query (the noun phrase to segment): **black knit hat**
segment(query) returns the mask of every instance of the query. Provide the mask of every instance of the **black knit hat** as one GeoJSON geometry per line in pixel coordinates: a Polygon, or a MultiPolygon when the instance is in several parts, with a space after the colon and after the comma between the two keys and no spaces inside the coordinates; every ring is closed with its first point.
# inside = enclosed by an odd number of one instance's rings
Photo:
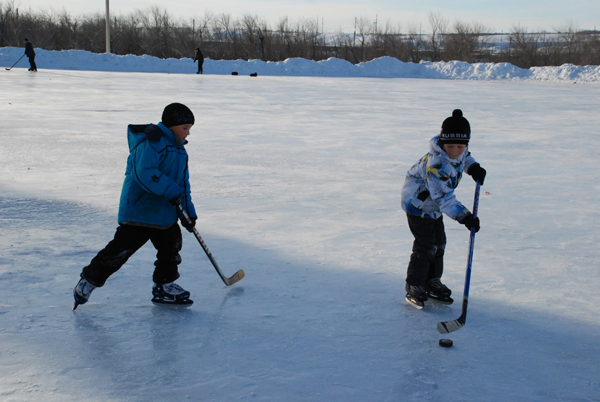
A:
{"type": "Polygon", "coordinates": [[[444,120],[440,136],[440,140],[445,144],[468,144],[471,132],[468,120],[463,117],[463,112],[459,109],[457,109],[452,112],[452,116],[444,120]]]}
{"type": "Polygon", "coordinates": [[[192,111],[186,106],[182,104],[178,103],[172,103],[165,107],[162,116],[161,120],[163,124],[167,127],[171,127],[184,124],[194,124],[195,120],[192,111]]]}

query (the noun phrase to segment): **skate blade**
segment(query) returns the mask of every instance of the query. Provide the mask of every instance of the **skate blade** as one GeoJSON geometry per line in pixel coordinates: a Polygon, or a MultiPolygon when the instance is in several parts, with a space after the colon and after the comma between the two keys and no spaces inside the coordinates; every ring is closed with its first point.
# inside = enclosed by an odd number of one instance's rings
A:
{"type": "Polygon", "coordinates": [[[430,301],[438,304],[449,305],[453,304],[454,300],[450,298],[444,299],[437,299],[430,296],[428,300],[430,301]]]}
{"type": "Polygon", "coordinates": [[[420,310],[424,308],[424,302],[411,298],[407,296],[406,295],[405,299],[410,305],[420,310]]]}
{"type": "Polygon", "coordinates": [[[158,306],[164,307],[179,308],[185,308],[189,307],[193,304],[192,300],[188,299],[181,301],[173,301],[155,298],[152,298],[152,303],[158,306]]]}

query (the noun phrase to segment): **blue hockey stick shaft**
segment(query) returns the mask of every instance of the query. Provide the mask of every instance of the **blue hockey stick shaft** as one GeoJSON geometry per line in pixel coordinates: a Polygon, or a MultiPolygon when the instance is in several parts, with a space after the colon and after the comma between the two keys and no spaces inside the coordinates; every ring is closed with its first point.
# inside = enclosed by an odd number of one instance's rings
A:
{"type": "MultiPolygon", "coordinates": [[[[437,324],[437,328],[440,333],[445,334],[455,331],[465,326],[466,320],[471,274],[475,240],[475,229],[472,227],[470,235],[469,252],[466,273],[461,316],[458,319],[444,322],[440,322],[437,324]]],[[[477,218],[480,190],[480,183],[477,181],[474,199],[473,216],[477,218]]]]}

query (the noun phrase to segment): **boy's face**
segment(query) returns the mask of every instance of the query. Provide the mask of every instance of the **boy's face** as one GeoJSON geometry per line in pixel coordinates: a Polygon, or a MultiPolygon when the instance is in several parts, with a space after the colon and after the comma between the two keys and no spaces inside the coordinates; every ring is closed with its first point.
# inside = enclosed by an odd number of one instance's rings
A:
{"type": "Polygon", "coordinates": [[[467,146],[464,144],[444,144],[444,149],[448,156],[452,159],[458,159],[462,154],[463,153],[467,146]]]}
{"type": "Polygon", "coordinates": [[[184,124],[175,126],[169,128],[176,136],[184,140],[190,135],[190,131],[192,126],[192,124],[184,124]]]}

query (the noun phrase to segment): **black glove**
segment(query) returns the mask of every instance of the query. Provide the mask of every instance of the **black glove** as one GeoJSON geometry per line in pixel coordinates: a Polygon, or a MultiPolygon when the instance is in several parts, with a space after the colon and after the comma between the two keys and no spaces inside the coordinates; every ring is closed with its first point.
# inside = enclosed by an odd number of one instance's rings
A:
{"type": "Polygon", "coordinates": [[[193,232],[197,218],[191,217],[190,218],[191,223],[189,223],[186,219],[182,217],[180,220],[183,227],[189,232],[193,232]]]}
{"type": "Polygon", "coordinates": [[[485,169],[481,167],[479,163],[474,163],[476,164],[471,165],[468,170],[467,173],[472,176],[472,177],[476,182],[479,181],[480,185],[483,185],[486,174],[486,170],[485,169]]]}
{"type": "Polygon", "coordinates": [[[469,212],[460,222],[460,223],[466,226],[469,230],[474,229],[477,233],[480,229],[480,222],[478,217],[473,216],[473,214],[469,212]]]}
{"type": "Polygon", "coordinates": [[[169,203],[175,206],[179,205],[181,202],[181,195],[178,195],[178,196],[170,200],[169,199],[169,203]]]}

